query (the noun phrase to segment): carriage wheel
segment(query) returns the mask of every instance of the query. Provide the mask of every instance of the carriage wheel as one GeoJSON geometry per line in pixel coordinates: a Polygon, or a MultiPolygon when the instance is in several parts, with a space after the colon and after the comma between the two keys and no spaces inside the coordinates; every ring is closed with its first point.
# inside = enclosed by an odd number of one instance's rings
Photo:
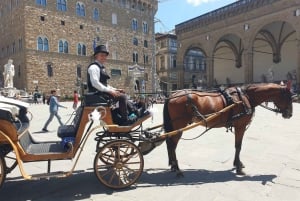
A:
{"type": "Polygon", "coordinates": [[[15,157],[10,156],[10,153],[9,153],[5,156],[4,160],[5,158],[5,170],[7,174],[11,172],[18,164],[18,163],[15,157]]]}
{"type": "Polygon", "coordinates": [[[3,184],[6,177],[6,169],[5,171],[6,166],[4,158],[1,154],[0,157],[0,189],[2,185],[3,184]]]}
{"type": "Polygon", "coordinates": [[[116,189],[120,189],[125,188],[130,186],[138,180],[142,173],[144,165],[143,155],[135,144],[125,140],[115,140],[108,143],[101,148],[97,153],[94,160],[94,170],[97,177],[101,183],[110,188],[116,189]]]}

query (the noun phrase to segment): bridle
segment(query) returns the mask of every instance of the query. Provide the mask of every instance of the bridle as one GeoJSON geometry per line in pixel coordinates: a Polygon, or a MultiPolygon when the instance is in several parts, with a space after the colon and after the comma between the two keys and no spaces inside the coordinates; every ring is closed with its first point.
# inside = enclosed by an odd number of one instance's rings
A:
{"type": "MultiPolygon", "coordinates": [[[[270,111],[277,113],[283,114],[285,111],[283,111],[276,106],[275,101],[274,104],[275,108],[273,108],[266,106],[262,104],[258,105],[270,111]]],[[[282,88],[281,91],[281,96],[283,96],[288,95],[284,93],[287,93],[287,90],[290,90],[286,88],[282,88]]],[[[292,97],[290,97],[290,98],[292,102],[292,97]]]]}

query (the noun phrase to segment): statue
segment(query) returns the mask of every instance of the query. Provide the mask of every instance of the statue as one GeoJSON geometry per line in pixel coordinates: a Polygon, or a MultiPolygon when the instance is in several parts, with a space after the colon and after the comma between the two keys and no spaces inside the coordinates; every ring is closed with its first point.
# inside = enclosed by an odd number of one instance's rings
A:
{"type": "Polygon", "coordinates": [[[13,63],[12,65],[13,61],[12,59],[9,59],[7,64],[4,65],[4,70],[3,74],[4,78],[4,88],[13,88],[13,78],[15,74],[14,66],[13,63]]]}

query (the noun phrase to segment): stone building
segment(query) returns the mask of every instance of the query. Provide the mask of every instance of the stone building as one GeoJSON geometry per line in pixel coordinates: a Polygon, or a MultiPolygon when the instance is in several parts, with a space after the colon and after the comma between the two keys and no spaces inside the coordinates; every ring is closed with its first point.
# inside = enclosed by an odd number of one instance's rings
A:
{"type": "Polygon", "coordinates": [[[158,77],[159,75],[160,83],[160,89],[164,92],[178,89],[177,85],[178,75],[177,70],[178,70],[176,61],[177,47],[177,36],[173,33],[167,33],[163,34],[161,33],[157,33],[155,34],[156,44],[156,70],[158,77]]]}
{"type": "MultiPolygon", "coordinates": [[[[20,89],[26,88],[30,93],[38,87],[39,91],[47,92],[53,88],[60,89],[61,94],[70,96],[79,87],[80,83],[86,81],[87,66],[93,59],[93,49],[96,45],[103,44],[107,45],[110,52],[107,67],[110,71],[111,78],[110,84],[116,87],[125,89],[129,93],[133,94],[135,82],[145,82],[145,90],[152,91],[152,72],[154,68],[153,62],[154,46],[154,16],[157,10],[157,0],[151,0],[50,0],[0,0],[0,73],[2,74],[4,65],[9,58],[13,59],[15,67],[14,86],[20,89]]],[[[4,85],[2,75],[0,79],[0,87],[4,85]]]]}
{"type": "Polygon", "coordinates": [[[177,38],[178,47],[177,52],[177,67],[173,72],[178,77],[177,82],[178,88],[192,88],[196,83],[196,87],[225,85],[260,82],[276,82],[292,80],[295,89],[298,85],[300,76],[300,1],[282,0],[240,0],[229,5],[176,25],[175,30],[177,38]]]}

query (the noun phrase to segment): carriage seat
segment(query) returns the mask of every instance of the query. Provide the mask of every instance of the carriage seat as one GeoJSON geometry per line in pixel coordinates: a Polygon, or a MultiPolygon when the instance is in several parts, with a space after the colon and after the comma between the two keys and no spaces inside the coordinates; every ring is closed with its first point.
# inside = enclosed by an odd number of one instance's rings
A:
{"type": "Polygon", "coordinates": [[[83,106],[81,106],[77,108],[74,119],[73,119],[71,124],[69,125],[63,125],[59,127],[57,133],[58,137],[62,138],[71,137],[75,137],[80,124],[81,117],[83,112],[83,106]]]}
{"type": "Polygon", "coordinates": [[[114,102],[113,98],[110,94],[101,92],[91,92],[84,95],[84,106],[90,106],[92,107],[103,106],[107,107],[112,105],[114,102]]]}

